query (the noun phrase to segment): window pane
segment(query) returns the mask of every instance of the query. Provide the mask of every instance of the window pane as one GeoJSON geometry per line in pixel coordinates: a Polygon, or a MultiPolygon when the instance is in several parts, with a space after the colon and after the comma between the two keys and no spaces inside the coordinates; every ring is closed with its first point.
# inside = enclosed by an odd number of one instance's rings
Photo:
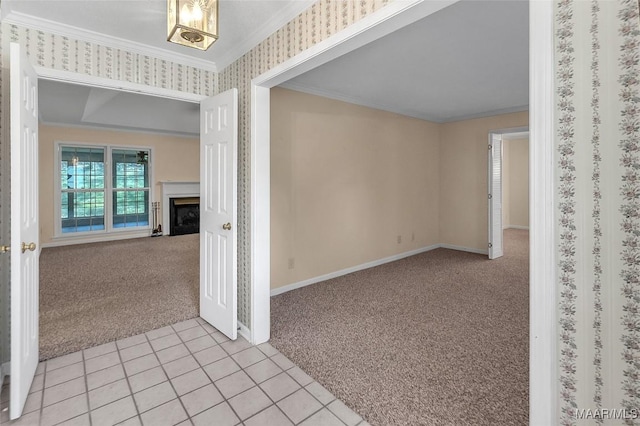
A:
{"type": "Polygon", "coordinates": [[[79,191],[75,192],[63,192],[61,195],[61,207],[62,233],[77,232],[82,232],[100,230],[104,230],[104,192],[84,191],[79,191]]]}
{"type": "Polygon", "coordinates": [[[138,191],[134,190],[126,190],[124,191],[113,191],[113,223],[115,228],[126,227],[149,226],[149,190],[138,191]]]}
{"type": "Polygon", "coordinates": [[[61,147],[61,189],[99,189],[104,188],[104,149],[100,148],[78,147],[61,147]]]}
{"type": "Polygon", "coordinates": [[[112,182],[106,181],[105,170],[106,148],[61,146],[60,163],[61,208],[60,213],[63,233],[105,230],[105,214],[111,214],[114,228],[127,227],[149,227],[149,207],[149,150],[112,149],[112,182]],[[105,212],[105,199],[108,193],[104,190],[110,191],[113,196],[113,208],[111,212],[105,212]]]}
{"type": "Polygon", "coordinates": [[[134,150],[115,149],[112,151],[113,163],[113,184],[114,188],[143,188],[148,187],[148,162],[149,152],[145,150],[138,151],[134,150]]]}

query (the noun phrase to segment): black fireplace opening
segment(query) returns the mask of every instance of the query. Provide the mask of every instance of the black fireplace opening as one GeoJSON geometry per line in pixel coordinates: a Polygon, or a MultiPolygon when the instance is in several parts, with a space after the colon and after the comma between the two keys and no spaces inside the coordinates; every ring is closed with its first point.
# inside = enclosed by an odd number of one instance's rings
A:
{"type": "Polygon", "coordinates": [[[188,234],[199,233],[200,218],[199,211],[199,197],[184,197],[182,198],[170,198],[169,207],[169,216],[170,227],[169,231],[170,235],[184,235],[188,234]]]}

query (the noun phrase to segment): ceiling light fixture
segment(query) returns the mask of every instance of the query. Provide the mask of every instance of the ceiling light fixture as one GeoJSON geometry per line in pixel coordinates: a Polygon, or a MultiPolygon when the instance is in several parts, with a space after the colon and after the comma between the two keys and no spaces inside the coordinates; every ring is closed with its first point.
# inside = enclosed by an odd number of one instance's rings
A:
{"type": "Polygon", "coordinates": [[[195,48],[201,50],[207,50],[218,38],[218,0],[167,0],[168,7],[167,11],[168,33],[167,41],[174,43],[195,48]]]}

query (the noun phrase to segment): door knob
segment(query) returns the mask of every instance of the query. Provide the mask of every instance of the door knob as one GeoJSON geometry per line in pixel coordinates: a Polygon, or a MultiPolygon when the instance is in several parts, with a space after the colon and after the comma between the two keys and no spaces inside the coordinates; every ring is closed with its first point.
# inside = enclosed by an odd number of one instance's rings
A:
{"type": "Polygon", "coordinates": [[[0,253],[5,253],[10,252],[10,246],[9,246],[4,245],[0,246],[0,253]]]}
{"type": "Polygon", "coordinates": [[[231,224],[229,223],[224,224],[222,227],[224,230],[231,230],[231,224]]]}
{"type": "Polygon", "coordinates": [[[33,242],[27,244],[23,242],[22,245],[22,253],[23,253],[27,250],[31,251],[35,251],[36,248],[36,244],[33,242]]]}

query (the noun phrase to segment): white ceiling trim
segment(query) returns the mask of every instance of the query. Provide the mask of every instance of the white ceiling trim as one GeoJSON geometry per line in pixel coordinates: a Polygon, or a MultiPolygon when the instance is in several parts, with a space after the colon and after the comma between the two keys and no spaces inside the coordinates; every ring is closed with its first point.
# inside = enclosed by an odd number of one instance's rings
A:
{"type": "Polygon", "coordinates": [[[68,83],[115,90],[132,93],[136,93],[183,101],[187,102],[200,103],[207,96],[189,92],[185,92],[153,86],[148,86],[137,83],[94,76],[67,71],[38,66],[34,66],[39,78],[43,79],[68,83]]]}
{"type": "Polygon", "coordinates": [[[240,43],[234,48],[230,50],[216,61],[216,66],[219,71],[223,70],[267,38],[276,31],[298,16],[316,2],[316,0],[296,0],[291,2],[284,8],[250,34],[240,43]]]}
{"type": "Polygon", "coordinates": [[[102,34],[92,31],[13,11],[9,11],[3,19],[6,23],[28,28],[42,31],[61,36],[97,44],[139,54],[158,58],[164,60],[210,71],[217,72],[216,62],[205,60],[136,42],[102,34]]]}
{"type": "Polygon", "coordinates": [[[441,121],[441,123],[447,123],[468,120],[476,119],[494,116],[512,113],[523,112],[529,110],[529,104],[520,106],[505,108],[503,109],[493,110],[475,114],[461,116],[441,121]]]}
{"type": "Polygon", "coordinates": [[[70,128],[85,129],[105,131],[111,131],[132,133],[165,136],[172,136],[193,139],[199,139],[199,134],[187,133],[188,132],[164,131],[134,128],[123,126],[115,126],[91,124],[70,124],[45,121],[39,120],[40,125],[63,128],[70,128]]]}
{"type": "Polygon", "coordinates": [[[292,82],[285,82],[279,86],[281,87],[300,92],[332,99],[352,104],[354,104],[370,108],[394,113],[405,116],[438,123],[443,121],[434,117],[433,117],[420,114],[415,111],[379,104],[366,100],[325,89],[310,86],[292,82]]]}
{"type": "Polygon", "coordinates": [[[281,84],[280,87],[300,92],[332,99],[362,106],[394,113],[405,116],[419,119],[436,123],[446,123],[474,119],[487,117],[511,113],[529,111],[529,105],[525,105],[496,110],[488,111],[480,113],[462,116],[458,116],[447,119],[438,118],[428,115],[417,113],[416,111],[380,104],[354,97],[345,95],[341,93],[289,81],[281,84]]]}

